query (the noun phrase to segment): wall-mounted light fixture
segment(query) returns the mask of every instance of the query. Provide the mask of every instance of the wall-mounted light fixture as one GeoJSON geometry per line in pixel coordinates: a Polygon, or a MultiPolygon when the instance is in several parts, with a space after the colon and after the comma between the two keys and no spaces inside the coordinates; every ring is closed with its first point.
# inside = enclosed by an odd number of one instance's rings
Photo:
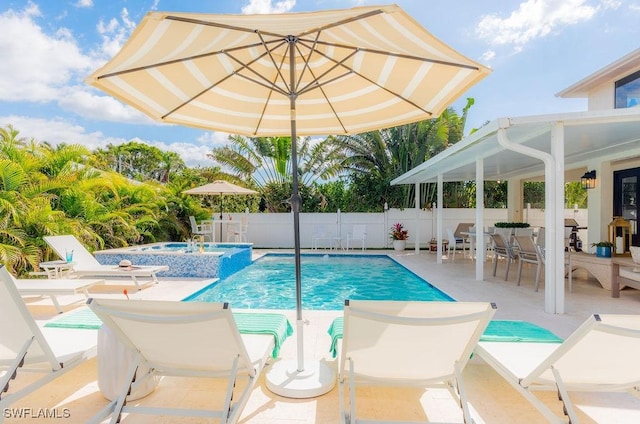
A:
{"type": "Polygon", "coordinates": [[[592,170],[587,172],[581,177],[581,182],[582,188],[587,189],[591,189],[595,188],[596,182],[596,170],[592,170]]]}

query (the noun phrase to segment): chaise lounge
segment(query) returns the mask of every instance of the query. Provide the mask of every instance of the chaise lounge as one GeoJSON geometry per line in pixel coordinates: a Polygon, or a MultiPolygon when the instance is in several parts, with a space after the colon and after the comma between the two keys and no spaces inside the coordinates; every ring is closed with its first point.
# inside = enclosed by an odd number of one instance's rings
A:
{"type": "Polygon", "coordinates": [[[139,413],[155,415],[189,416],[215,418],[224,423],[236,423],[268,358],[276,352],[278,342],[275,333],[240,334],[234,317],[227,303],[162,301],[132,301],[117,299],[89,299],[88,305],[123,345],[130,349],[134,356],[119,391],[118,397],[96,416],[92,422],[97,422],[110,415],[112,422],[116,422],[121,413],[139,413]],[[223,380],[226,391],[221,397],[209,396],[212,407],[217,400],[221,407],[206,409],[189,407],[185,408],[136,404],[126,401],[127,395],[134,386],[156,376],[195,377],[223,380]],[[148,370],[144,375],[136,375],[136,370],[148,370]]]}
{"type": "Polygon", "coordinates": [[[338,378],[341,418],[342,423],[370,422],[356,417],[357,390],[362,385],[431,388],[446,388],[461,407],[464,422],[472,422],[463,384],[462,373],[479,339],[495,312],[495,305],[484,302],[446,302],[360,301],[345,301],[343,339],[340,351],[339,374],[338,378]],[[347,389],[349,396],[344,396],[347,389]]]}
{"type": "MultiPolygon", "coordinates": [[[[12,404],[60,376],[65,374],[96,355],[97,331],[54,328],[41,328],[33,318],[15,286],[11,274],[0,264],[0,410],[6,412],[12,404]],[[34,378],[35,373],[38,377],[34,378]]],[[[0,422],[7,417],[3,414],[0,418],[0,422]]]]}
{"type": "Polygon", "coordinates": [[[130,277],[138,290],[142,289],[137,277],[144,277],[151,278],[151,281],[157,283],[157,273],[169,270],[169,267],[165,265],[155,266],[136,266],[120,267],[116,265],[102,265],[96,259],[78,240],[74,235],[63,235],[61,236],[45,236],[44,239],[49,246],[53,249],[60,258],[65,258],[67,251],[74,251],[72,275],[78,276],[111,277],[130,277]]]}
{"type": "Polygon", "coordinates": [[[579,423],[579,418],[569,395],[569,391],[622,392],[629,392],[637,396],[640,382],[640,367],[635,366],[640,355],[640,315],[595,315],[590,317],[570,336],[564,342],[552,341],[480,341],[475,351],[481,358],[491,366],[522,395],[541,412],[548,422],[557,423],[566,423],[566,419],[558,416],[533,393],[536,391],[556,391],[570,423],[579,423]]]}

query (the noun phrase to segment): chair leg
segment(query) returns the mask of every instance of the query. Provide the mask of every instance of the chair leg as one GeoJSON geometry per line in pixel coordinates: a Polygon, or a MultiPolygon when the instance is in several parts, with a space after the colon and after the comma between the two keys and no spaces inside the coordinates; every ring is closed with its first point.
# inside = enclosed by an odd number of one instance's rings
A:
{"type": "Polygon", "coordinates": [[[539,286],[540,268],[540,265],[539,262],[536,266],[536,270],[535,285],[535,290],[537,293],[539,286]]]}
{"type": "Polygon", "coordinates": [[[496,254],[493,259],[494,264],[493,271],[493,275],[495,278],[496,274],[498,261],[499,260],[499,256],[496,254]]]}
{"type": "Polygon", "coordinates": [[[522,265],[522,260],[519,260],[518,267],[517,286],[520,286],[521,281],[522,265]]]}
{"type": "Polygon", "coordinates": [[[505,281],[507,281],[508,280],[508,276],[511,263],[511,258],[507,257],[506,259],[507,263],[505,275],[505,281]]]}

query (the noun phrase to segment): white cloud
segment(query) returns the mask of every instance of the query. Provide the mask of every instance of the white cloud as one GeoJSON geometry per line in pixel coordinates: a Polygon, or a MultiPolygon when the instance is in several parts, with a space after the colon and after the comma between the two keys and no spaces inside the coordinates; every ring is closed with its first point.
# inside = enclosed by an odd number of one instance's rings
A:
{"type": "Polygon", "coordinates": [[[66,88],[63,95],[58,100],[58,105],[65,110],[70,111],[87,118],[102,121],[106,121],[122,123],[134,123],[138,124],[151,125],[155,123],[152,119],[136,109],[132,107],[125,105],[114,98],[109,96],[100,95],[96,95],[84,86],[72,86],[66,88]]]}
{"type": "Polygon", "coordinates": [[[201,136],[196,139],[196,140],[203,145],[214,147],[220,146],[228,144],[228,140],[229,134],[222,132],[206,132],[201,136]]]}
{"type": "MultiPolygon", "coordinates": [[[[24,116],[11,115],[9,116],[0,116],[0,127],[10,124],[20,132],[19,136],[28,139],[32,138],[38,141],[46,141],[54,145],[62,143],[83,145],[92,150],[105,147],[109,144],[118,145],[132,141],[124,138],[107,136],[101,132],[88,132],[82,126],[69,123],[61,119],[43,119],[24,116]]],[[[171,151],[179,154],[188,166],[210,166],[214,163],[205,155],[210,152],[211,147],[203,145],[197,145],[188,140],[171,143],[155,140],[142,140],[134,137],[134,140],[156,147],[164,151],[171,151]]]]}
{"type": "Polygon", "coordinates": [[[283,13],[291,11],[296,4],[296,0],[286,0],[276,1],[274,5],[272,0],[249,0],[249,2],[247,5],[243,6],[241,10],[243,14],[258,14],[279,13],[283,13]]]}
{"type": "Polygon", "coordinates": [[[107,21],[100,20],[97,25],[96,29],[102,40],[100,48],[95,54],[105,62],[116,54],[122,47],[132,32],[136,25],[129,17],[129,11],[124,7],[120,14],[120,20],[113,18],[107,21]]]}
{"type": "Polygon", "coordinates": [[[23,116],[12,115],[8,116],[0,117],[0,123],[4,125],[9,123],[20,132],[20,136],[28,139],[32,138],[38,141],[47,141],[54,145],[62,143],[73,144],[81,144],[91,149],[95,149],[99,147],[105,147],[108,143],[119,144],[129,141],[119,138],[107,137],[103,134],[99,132],[89,133],[81,126],[72,124],[60,119],[46,119],[23,116]]]}
{"type": "Polygon", "coordinates": [[[34,20],[41,15],[37,7],[30,2],[22,11],[7,10],[0,15],[0,26],[3,30],[3,35],[0,39],[0,49],[3,53],[3,58],[0,62],[0,100],[9,101],[22,101],[45,102],[57,99],[61,88],[79,75],[87,73],[94,64],[90,58],[83,54],[73,38],[71,31],[66,28],[59,28],[54,34],[45,34],[40,26],[34,20]]]}
{"type": "Polygon", "coordinates": [[[93,0],[79,0],[75,3],[75,7],[82,8],[89,8],[93,7],[93,0]]]}
{"type": "Polygon", "coordinates": [[[599,0],[594,7],[585,0],[527,0],[519,4],[519,8],[506,17],[502,17],[496,14],[485,15],[480,20],[475,31],[479,38],[484,40],[493,46],[508,46],[516,53],[520,51],[530,42],[560,31],[565,27],[592,19],[599,11],[618,8],[621,4],[620,0],[599,0]]]}

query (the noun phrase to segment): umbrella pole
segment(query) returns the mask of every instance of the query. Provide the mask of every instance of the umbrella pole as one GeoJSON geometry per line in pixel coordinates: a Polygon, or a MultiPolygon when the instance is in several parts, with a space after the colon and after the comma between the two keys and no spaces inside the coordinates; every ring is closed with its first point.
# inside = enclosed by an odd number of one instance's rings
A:
{"type": "Polygon", "coordinates": [[[296,108],[295,53],[295,45],[298,41],[297,37],[288,36],[286,40],[289,44],[290,54],[290,83],[291,133],[292,189],[290,201],[293,213],[294,227],[294,249],[296,292],[296,322],[297,344],[297,361],[294,367],[286,361],[280,361],[273,365],[266,377],[268,389],[281,396],[292,398],[307,398],[319,396],[331,390],[336,382],[333,370],[324,363],[316,362],[305,366],[303,348],[303,330],[304,322],[302,316],[301,258],[300,228],[299,215],[301,204],[301,197],[299,192],[297,155],[296,108]]]}
{"type": "Polygon", "coordinates": [[[220,221],[220,225],[219,223],[220,229],[220,242],[221,244],[223,240],[222,235],[222,229],[223,211],[223,207],[222,194],[220,194],[220,217],[219,215],[220,221]]]}

